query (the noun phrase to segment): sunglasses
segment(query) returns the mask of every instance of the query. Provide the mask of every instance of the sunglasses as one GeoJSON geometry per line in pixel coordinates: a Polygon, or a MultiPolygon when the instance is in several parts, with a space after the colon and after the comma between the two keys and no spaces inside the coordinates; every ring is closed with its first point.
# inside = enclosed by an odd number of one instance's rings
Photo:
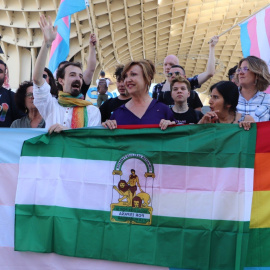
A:
{"type": "Polygon", "coordinates": [[[174,73],[176,76],[185,76],[183,75],[178,71],[176,72],[169,72],[167,75],[167,77],[172,77],[174,73]]]}
{"type": "Polygon", "coordinates": [[[43,78],[46,79],[47,79],[48,75],[47,74],[43,74],[43,78]]]}
{"type": "Polygon", "coordinates": [[[241,68],[237,68],[236,71],[237,75],[238,74],[242,72],[243,73],[247,73],[248,70],[249,72],[249,68],[248,67],[245,67],[241,68]]]}

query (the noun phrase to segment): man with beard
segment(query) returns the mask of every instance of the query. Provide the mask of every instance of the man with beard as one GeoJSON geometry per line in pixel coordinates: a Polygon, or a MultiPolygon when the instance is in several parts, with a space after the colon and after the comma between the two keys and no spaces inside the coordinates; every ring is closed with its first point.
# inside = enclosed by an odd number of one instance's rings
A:
{"type": "Polygon", "coordinates": [[[35,104],[46,123],[46,128],[49,128],[49,133],[56,132],[60,132],[65,129],[72,128],[79,128],[100,125],[100,112],[91,102],[85,101],[83,96],[80,92],[83,81],[83,74],[80,63],[67,62],[58,72],[59,77],[58,81],[62,87],[63,91],[59,91],[58,100],[50,95],[50,87],[42,76],[45,65],[48,52],[52,44],[56,37],[57,29],[52,26],[51,18],[49,17],[47,21],[44,15],[41,15],[39,23],[41,29],[43,33],[44,40],[38,56],[34,70],[33,78],[34,86],[34,104],[35,104]]]}
{"type": "MultiPolygon", "coordinates": [[[[187,78],[191,86],[191,90],[198,88],[200,88],[202,84],[213,76],[215,72],[215,54],[214,50],[219,38],[215,36],[211,38],[209,46],[209,56],[206,71],[200,74],[190,78],[187,78]]],[[[167,105],[173,105],[170,92],[170,83],[168,79],[163,82],[158,84],[154,86],[152,97],[159,100],[167,105]],[[166,99],[168,96],[169,100],[166,99]]],[[[163,72],[166,77],[169,78],[168,74],[172,66],[179,66],[179,59],[174,55],[169,55],[164,59],[163,68],[163,72]]],[[[195,98],[200,99],[195,91],[194,93],[190,92],[192,93],[190,97],[188,102],[190,103],[190,99],[194,97],[195,98]]],[[[202,104],[199,99],[200,107],[195,107],[189,106],[194,109],[201,110],[202,104]]],[[[194,102],[194,104],[198,104],[198,102],[194,102]]]]}
{"type": "Polygon", "coordinates": [[[25,114],[16,108],[14,97],[14,92],[3,87],[4,82],[7,69],[6,65],[1,59],[0,61],[0,127],[10,127],[11,124],[14,120],[19,119],[25,115],[25,114]]]}
{"type": "Polygon", "coordinates": [[[131,99],[125,87],[123,78],[122,78],[121,74],[123,70],[124,67],[125,66],[121,65],[117,67],[115,71],[114,76],[116,78],[117,82],[116,81],[118,92],[119,92],[119,96],[109,99],[102,104],[99,109],[100,109],[101,114],[102,122],[104,122],[108,119],[110,119],[112,112],[122,105],[126,103],[131,99]]]}

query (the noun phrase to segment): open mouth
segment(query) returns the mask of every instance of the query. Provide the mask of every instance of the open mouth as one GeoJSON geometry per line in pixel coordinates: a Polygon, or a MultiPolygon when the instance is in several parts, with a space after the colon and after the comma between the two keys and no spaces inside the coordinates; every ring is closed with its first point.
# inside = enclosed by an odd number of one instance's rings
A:
{"type": "Polygon", "coordinates": [[[80,89],[81,87],[81,85],[79,81],[74,81],[71,85],[72,88],[80,89]]]}

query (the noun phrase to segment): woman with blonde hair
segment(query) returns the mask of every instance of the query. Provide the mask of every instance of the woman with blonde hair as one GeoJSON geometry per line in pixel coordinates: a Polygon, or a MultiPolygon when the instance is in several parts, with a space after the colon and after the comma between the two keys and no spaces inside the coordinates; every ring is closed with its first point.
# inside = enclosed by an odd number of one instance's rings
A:
{"type": "Polygon", "coordinates": [[[112,129],[117,128],[117,125],[131,125],[154,124],[159,124],[162,130],[167,128],[167,126],[173,124],[174,117],[172,111],[164,104],[150,97],[148,92],[151,85],[151,82],[154,77],[155,72],[155,68],[152,62],[148,60],[142,60],[140,61],[132,61],[125,65],[122,75],[126,89],[131,97],[131,100],[114,111],[110,119],[103,123],[103,126],[112,129]]]}
{"type": "Polygon", "coordinates": [[[270,117],[270,95],[264,92],[270,84],[270,76],[267,64],[261,59],[257,57],[253,56],[248,56],[248,57],[241,59],[236,70],[236,76],[240,86],[239,99],[237,107],[237,111],[242,114],[251,115],[256,122],[269,121],[270,117]]]}

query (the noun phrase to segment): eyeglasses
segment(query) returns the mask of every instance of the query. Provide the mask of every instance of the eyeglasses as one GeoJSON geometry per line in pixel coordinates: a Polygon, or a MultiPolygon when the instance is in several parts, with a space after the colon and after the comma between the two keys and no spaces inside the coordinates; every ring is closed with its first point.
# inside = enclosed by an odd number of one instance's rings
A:
{"type": "Polygon", "coordinates": [[[48,75],[47,74],[43,74],[43,78],[46,79],[47,79],[48,75]]]}
{"type": "Polygon", "coordinates": [[[248,70],[249,72],[249,68],[248,67],[245,67],[241,68],[237,68],[236,71],[237,75],[238,74],[242,72],[243,73],[247,73],[248,70]]]}
{"type": "Polygon", "coordinates": [[[27,93],[25,96],[28,98],[33,98],[33,96],[34,98],[33,93],[27,93]]]}
{"type": "Polygon", "coordinates": [[[185,76],[183,75],[178,71],[176,72],[169,72],[167,75],[167,77],[172,77],[173,73],[174,74],[177,76],[185,76]]]}

